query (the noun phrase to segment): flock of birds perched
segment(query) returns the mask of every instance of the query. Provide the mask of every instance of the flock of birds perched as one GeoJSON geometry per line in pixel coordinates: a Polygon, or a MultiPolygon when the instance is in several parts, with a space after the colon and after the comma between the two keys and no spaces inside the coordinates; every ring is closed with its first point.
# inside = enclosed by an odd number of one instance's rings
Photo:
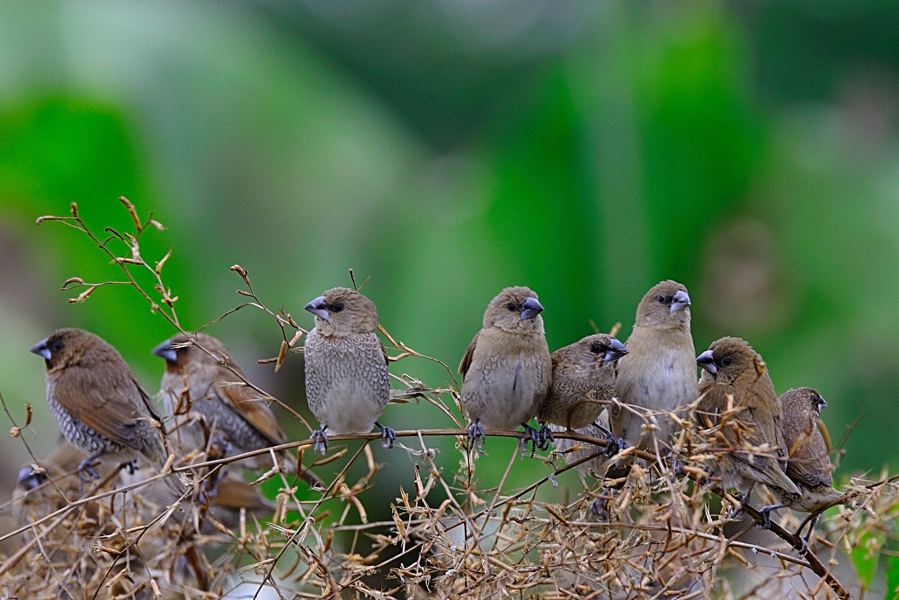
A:
{"type": "MultiPolygon", "coordinates": [[[[777,397],[763,358],[743,339],[724,336],[697,357],[690,332],[690,298],[684,285],[665,280],[651,288],[638,304],[633,332],[625,344],[607,334],[596,334],[549,353],[538,296],[527,287],[507,287],[488,303],[481,328],[464,353],[459,369],[462,376],[461,403],[469,419],[469,449],[480,448],[490,431],[506,431],[522,426],[521,448],[546,449],[554,441],[552,432],[576,430],[606,442],[605,462],[628,446],[664,453],[675,428],[667,414],[692,404],[695,421],[703,428],[715,429],[726,450],[711,469],[741,502],[748,502],[755,484],[763,483],[779,501],[760,510],[768,520],[771,511],[785,506],[814,513],[841,500],[842,495],[832,488],[832,465],[817,421],[825,401],[813,388],[792,389],[777,397]]],[[[184,498],[194,484],[183,472],[169,473],[173,458],[200,448],[227,455],[280,445],[286,438],[263,393],[248,384],[223,343],[205,333],[179,334],[152,350],[166,362],[159,395],[170,423],[167,431],[150,395],[146,393],[120,354],[100,337],[82,330],[70,328],[57,330],[30,349],[46,361],[47,399],[64,439],[87,454],[77,465],[83,483],[98,478],[97,461],[105,456],[128,456],[144,460],[162,474],[170,493],[184,498]]],[[[387,355],[376,333],[379,321],[374,303],[356,290],[335,287],[305,305],[316,324],[306,337],[304,349],[306,392],[309,408],[321,425],[312,435],[315,449],[326,453],[329,434],[367,433],[377,426],[385,447],[392,446],[396,432],[379,421],[390,396],[387,355]]],[[[258,493],[237,478],[220,478],[213,500],[225,506],[234,495],[259,504],[258,493]]],[[[32,464],[19,472],[19,487],[29,491],[46,480],[46,471],[32,464]]],[[[287,467],[315,486],[317,477],[282,454],[287,467]]],[[[254,458],[261,466],[268,457],[264,454],[254,458]]]]}

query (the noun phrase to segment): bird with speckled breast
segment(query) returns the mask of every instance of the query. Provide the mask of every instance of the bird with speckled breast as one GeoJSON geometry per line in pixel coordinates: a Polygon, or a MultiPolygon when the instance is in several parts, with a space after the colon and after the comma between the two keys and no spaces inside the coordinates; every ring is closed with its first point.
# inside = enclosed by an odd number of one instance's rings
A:
{"type": "Polygon", "coordinates": [[[321,426],[313,434],[314,448],[323,454],[326,450],[328,434],[367,433],[376,425],[381,433],[382,445],[386,448],[392,447],[396,435],[393,429],[382,424],[379,420],[390,398],[390,390],[387,354],[376,334],[379,322],[376,306],[370,299],[353,289],[338,287],[329,290],[307,303],[304,308],[314,316],[315,327],[306,336],[304,347],[306,397],[309,407],[321,426]]]}

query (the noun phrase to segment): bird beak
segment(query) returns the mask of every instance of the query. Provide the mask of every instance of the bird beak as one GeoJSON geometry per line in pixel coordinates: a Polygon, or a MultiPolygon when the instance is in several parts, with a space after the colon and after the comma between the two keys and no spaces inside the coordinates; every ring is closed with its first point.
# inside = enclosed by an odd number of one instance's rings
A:
{"type": "Polygon", "coordinates": [[[31,352],[41,356],[48,361],[51,359],[51,353],[47,345],[47,339],[43,339],[31,348],[30,351],[31,352]]]}
{"type": "Polygon", "coordinates": [[[718,370],[715,364],[712,350],[708,350],[700,354],[697,358],[697,362],[701,367],[712,375],[716,375],[718,370]]]}
{"type": "Polygon", "coordinates": [[[691,304],[690,298],[687,292],[682,290],[680,290],[673,295],[670,307],[670,314],[681,311],[690,306],[691,304]]]}
{"type": "Polygon", "coordinates": [[[17,476],[17,486],[27,492],[34,490],[46,480],[46,474],[36,470],[31,466],[25,466],[20,469],[17,476]]]}
{"type": "Polygon", "coordinates": [[[324,296],[319,296],[305,305],[304,309],[316,316],[326,321],[330,321],[330,313],[326,308],[327,302],[324,296]]]}
{"type": "Polygon", "coordinates": [[[520,320],[533,319],[539,315],[544,309],[542,305],[533,297],[529,297],[523,302],[520,314],[520,320]]]}
{"type": "Polygon", "coordinates": [[[170,363],[177,363],[177,351],[172,346],[170,340],[165,340],[152,350],[152,354],[160,357],[170,363]]]}
{"type": "Polygon", "coordinates": [[[614,338],[611,338],[609,345],[609,350],[604,354],[603,361],[605,363],[610,363],[620,358],[628,353],[628,350],[625,344],[614,338]]]}
{"type": "Polygon", "coordinates": [[[829,404],[827,402],[823,397],[819,396],[818,404],[818,408],[819,412],[825,407],[829,404]]]}

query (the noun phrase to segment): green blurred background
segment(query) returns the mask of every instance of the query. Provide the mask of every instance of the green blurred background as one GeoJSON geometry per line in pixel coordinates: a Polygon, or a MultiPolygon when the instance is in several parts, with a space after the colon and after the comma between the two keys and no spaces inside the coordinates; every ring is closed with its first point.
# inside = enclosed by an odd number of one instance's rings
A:
{"type": "MultiPolygon", "coordinates": [[[[696,352],[724,334],[747,337],[768,361],[777,390],[812,384],[830,401],[824,417],[836,442],[855,421],[838,476],[899,464],[899,438],[896,434],[899,318],[899,133],[897,127],[899,12],[894,2],[614,2],[397,0],[260,2],[149,3],[105,2],[6,4],[0,22],[0,323],[0,389],[19,420],[26,402],[35,406],[35,422],[25,435],[40,454],[53,445],[57,434],[44,400],[43,365],[27,348],[59,325],[94,330],[122,350],[148,388],[155,391],[162,366],[148,351],[173,330],[130,289],[104,287],[83,304],[67,304],[58,286],[71,275],[95,282],[119,277],[86,238],[57,224],[34,225],[39,214],[65,214],[73,199],[94,228],[130,224],[116,197],[124,195],[168,226],[164,233],[149,232],[141,247],[149,259],[175,249],[165,271],[185,326],[196,328],[241,302],[231,264],[246,266],[262,299],[312,325],[301,306],[330,286],[348,284],[352,266],[394,337],[455,367],[492,295],[506,285],[526,284],[539,292],[552,349],[591,333],[590,318],[603,330],[620,321],[627,338],[638,298],[659,279],[677,278],[691,289],[696,352]]],[[[304,411],[301,357],[292,355],[279,375],[253,361],[276,354],[280,331],[263,313],[246,309],[209,329],[230,344],[254,381],[304,411]]],[[[379,451],[381,493],[394,497],[398,482],[410,489],[411,457],[379,451]]],[[[435,410],[414,404],[389,407],[384,420],[395,427],[448,426],[435,410]]],[[[511,440],[490,440],[479,468],[485,480],[498,478],[514,446],[511,440]]],[[[8,489],[26,456],[20,442],[4,437],[0,483],[8,489]]],[[[446,372],[425,361],[410,358],[391,368],[446,385],[446,372]]],[[[523,485],[550,470],[538,461],[521,461],[511,485],[523,485]]],[[[449,439],[439,459],[451,469],[459,462],[449,439]]],[[[575,477],[546,494],[576,493],[575,477]]]]}

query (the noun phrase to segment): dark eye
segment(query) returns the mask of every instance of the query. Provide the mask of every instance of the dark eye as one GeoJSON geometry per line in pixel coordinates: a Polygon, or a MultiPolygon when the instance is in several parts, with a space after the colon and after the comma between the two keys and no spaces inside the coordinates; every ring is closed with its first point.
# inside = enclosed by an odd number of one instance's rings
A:
{"type": "Polygon", "coordinates": [[[341,302],[336,302],[338,303],[334,303],[331,307],[331,311],[336,313],[337,312],[341,312],[344,308],[344,304],[341,302]]]}
{"type": "Polygon", "coordinates": [[[511,312],[516,312],[518,311],[518,307],[516,304],[512,303],[507,303],[506,308],[511,312]]]}
{"type": "Polygon", "coordinates": [[[58,340],[53,341],[50,347],[51,352],[55,352],[54,353],[59,351],[63,348],[63,344],[62,340],[56,339],[58,340]]]}
{"type": "Polygon", "coordinates": [[[731,357],[727,356],[721,359],[721,365],[725,367],[729,366],[732,364],[733,360],[731,357]]]}
{"type": "Polygon", "coordinates": [[[670,302],[670,297],[666,297],[665,295],[661,294],[660,293],[657,297],[657,301],[662,304],[666,304],[670,302]]]}
{"type": "Polygon", "coordinates": [[[605,349],[600,342],[591,342],[590,349],[591,353],[597,354],[604,353],[605,349]]]}

